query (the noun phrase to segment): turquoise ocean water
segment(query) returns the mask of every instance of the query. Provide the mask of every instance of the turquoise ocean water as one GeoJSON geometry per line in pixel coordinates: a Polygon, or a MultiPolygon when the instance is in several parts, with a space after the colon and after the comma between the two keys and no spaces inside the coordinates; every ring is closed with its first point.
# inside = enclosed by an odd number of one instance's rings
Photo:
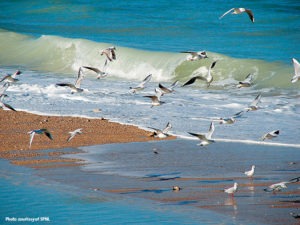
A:
{"type": "MultiPolygon", "coordinates": [[[[136,125],[143,128],[152,127],[162,128],[169,121],[173,126],[171,133],[183,138],[190,138],[187,132],[207,132],[211,118],[228,117],[246,108],[260,92],[262,96],[259,111],[247,113],[233,125],[217,125],[214,137],[220,141],[262,144],[259,140],[262,134],[279,128],[280,132],[279,138],[267,142],[268,145],[299,147],[300,127],[300,93],[299,88],[300,82],[292,84],[290,80],[294,72],[291,61],[293,57],[300,61],[299,49],[300,31],[300,3],[296,1],[219,1],[139,1],[24,1],[0,1],[0,70],[1,76],[19,69],[23,72],[18,83],[8,88],[6,102],[17,109],[41,114],[95,117],[103,117],[122,123],[136,125]],[[104,79],[96,80],[93,73],[84,70],[85,78],[82,82],[83,94],[70,94],[70,90],[54,85],[59,82],[75,82],[78,67],[85,66],[103,67],[105,60],[99,51],[112,45],[116,46],[117,60],[108,64],[106,71],[109,75],[104,79]],[[150,100],[142,96],[153,94],[159,82],[167,86],[178,79],[181,85],[194,74],[206,75],[209,66],[214,60],[218,60],[212,72],[214,80],[209,89],[201,80],[188,87],[177,87],[175,93],[163,96],[164,105],[151,108],[150,100]],[[234,7],[244,7],[252,10],[255,17],[255,23],[251,22],[246,14],[226,16],[220,20],[221,14],[234,7]],[[192,62],[186,61],[187,54],[179,52],[207,50],[208,59],[192,62]],[[152,80],[142,92],[137,94],[130,93],[129,87],[136,85],[151,72],[152,80]],[[240,89],[235,86],[250,73],[254,76],[253,87],[240,89]],[[101,109],[96,114],[95,109],[101,109]]],[[[59,205],[53,199],[57,199],[56,193],[50,191],[46,195],[38,188],[25,184],[26,188],[21,190],[11,180],[5,180],[1,183],[5,188],[4,195],[13,192],[24,197],[24,190],[30,197],[37,193],[48,200],[53,216],[57,207],[67,208],[70,215],[78,211],[72,209],[74,202],[67,199],[59,205]]],[[[81,202],[77,208],[87,207],[91,211],[97,211],[96,207],[104,207],[107,214],[104,224],[119,224],[113,216],[116,210],[123,214],[124,223],[132,223],[132,214],[137,208],[127,209],[121,201],[108,201],[99,206],[81,202]]],[[[158,216],[154,210],[145,210],[138,219],[138,224],[157,223],[146,218],[158,216]]],[[[165,220],[165,224],[176,224],[175,221],[184,221],[172,215],[165,220]]],[[[39,211],[44,207],[33,201],[39,211]]],[[[7,210],[1,216],[11,215],[7,210]]],[[[44,216],[39,214],[33,216],[44,216]]]]}

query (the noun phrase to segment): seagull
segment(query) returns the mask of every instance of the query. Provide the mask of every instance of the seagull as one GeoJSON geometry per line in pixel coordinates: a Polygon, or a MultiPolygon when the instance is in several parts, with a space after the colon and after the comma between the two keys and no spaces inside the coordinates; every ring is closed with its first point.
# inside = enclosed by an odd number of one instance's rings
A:
{"type": "Polygon", "coordinates": [[[169,136],[168,131],[172,128],[172,124],[171,126],[170,122],[168,122],[165,128],[162,130],[150,127],[149,128],[154,130],[154,131],[151,135],[151,137],[165,138],[169,136]]]}
{"type": "Polygon", "coordinates": [[[237,117],[236,114],[234,116],[230,117],[223,118],[223,117],[215,119],[212,120],[218,122],[221,124],[231,124],[235,123],[236,119],[235,118],[237,117]]]}
{"type": "Polygon", "coordinates": [[[207,86],[208,88],[213,80],[213,76],[211,74],[211,69],[213,69],[215,65],[217,62],[218,61],[214,61],[210,66],[208,70],[208,75],[205,77],[198,75],[200,76],[195,76],[190,79],[185,83],[182,86],[182,87],[192,84],[198,79],[205,81],[207,84],[207,86]]]}
{"type": "Polygon", "coordinates": [[[212,137],[212,135],[215,129],[214,124],[215,123],[211,122],[210,127],[208,133],[204,134],[199,134],[188,132],[190,134],[194,136],[195,136],[201,140],[202,141],[198,144],[201,146],[204,146],[209,145],[209,144],[214,142],[215,141],[211,139],[212,137]]]}
{"type": "Polygon", "coordinates": [[[78,71],[78,74],[77,79],[75,83],[76,84],[66,83],[58,83],[55,85],[60,86],[66,86],[70,88],[71,88],[71,93],[73,94],[77,92],[83,92],[83,89],[80,88],[81,82],[83,80],[84,76],[82,71],[82,67],[80,67],[78,71]]]}
{"type": "Polygon", "coordinates": [[[77,129],[73,131],[69,132],[70,135],[68,139],[67,138],[67,142],[68,142],[72,139],[78,134],[82,134],[82,128],[78,128],[80,129],[77,129]]]}
{"type": "Polygon", "coordinates": [[[224,188],[224,192],[225,192],[232,195],[233,196],[236,191],[237,193],[238,188],[238,184],[239,183],[235,182],[233,187],[232,187],[225,189],[224,188]]]}
{"type": "Polygon", "coordinates": [[[248,107],[249,108],[246,108],[247,113],[249,111],[254,111],[259,109],[258,104],[261,98],[261,93],[257,95],[257,96],[253,101],[248,107]]]}
{"type": "Polygon", "coordinates": [[[294,83],[298,81],[299,79],[300,81],[300,65],[298,61],[294,58],[292,59],[295,73],[291,80],[292,83],[294,83]]]}
{"type": "Polygon", "coordinates": [[[144,89],[146,84],[151,80],[152,76],[152,74],[150,74],[145,78],[144,79],[138,86],[134,87],[130,87],[130,89],[131,89],[133,93],[137,93],[136,92],[144,89]]]}
{"type": "Polygon", "coordinates": [[[250,87],[252,85],[253,75],[254,74],[249,73],[243,81],[240,81],[238,85],[236,86],[239,88],[246,87],[250,87]]]}
{"type": "Polygon", "coordinates": [[[115,52],[116,50],[115,46],[110,46],[112,47],[109,47],[105,49],[104,48],[101,52],[101,56],[104,55],[106,56],[109,61],[111,61],[116,60],[116,56],[115,52]]]}
{"type": "Polygon", "coordinates": [[[42,129],[33,130],[27,133],[30,134],[30,144],[29,146],[30,148],[35,134],[45,134],[49,139],[53,140],[52,134],[46,129],[44,128],[42,129]]]}
{"type": "Polygon", "coordinates": [[[295,183],[300,181],[300,177],[296,177],[298,178],[294,178],[288,181],[285,181],[273,184],[264,189],[264,191],[269,192],[273,192],[280,191],[285,188],[287,188],[287,184],[291,183],[295,183]]]}
{"type": "Polygon", "coordinates": [[[161,106],[159,105],[166,103],[160,100],[160,99],[163,94],[160,89],[156,88],[155,91],[156,95],[144,96],[143,97],[151,98],[152,102],[151,109],[154,106],[161,106]]]}
{"type": "Polygon", "coordinates": [[[8,96],[5,94],[1,94],[0,97],[0,108],[4,109],[5,110],[11,110],[16,112],[16,110],[11,106],[10,105],[3,102],[5,96],[6,97],[8,96]]]}
{"type": "Polygon", "coordinates": [[[244,172],[244,174],[248,177],[253,177],[255,168],[255,165],[252,165],[251,170],[247,171],[244,172]]]}
{"type": "Polygon", "coordinates": [[[290,215],[296,219],[300,219],[300,214],[295,213],[291,212],[290,215]]]}
{"type": "Polygon", "coordinates": [[[18,81],[18,79],[16,79],[16,75],[20,75],[22,72],[19,70],[17,70],[14,74],[8,75],[7,75],[0,80],[0,82],[3,82],[4,81],[8,83],[13,83],[18,81]]]}
{"type": "Polygon", "coordinates": [[[178,192],[178,191],[182,190],[182,188],[178,186],[173,186],[172,189],[174,192],[178,192]]]}
{"type": "Polygon", "coordinates": [[[218,18],[221,19],[226,15],[229,13],[234,14],[240,14],[246,12],[248,15],[251,21],[254,23],[254,16],[251,10],[250,9],[242,8],[233,8],[231,9],[226,12],[221,16],[218,18]]]}
{"type": "Polygon", "coordinates": [[[159,83],[159,88],[162,90],[163,94],[166,94],[174,92],[174,88],[178,85],[178,81],[177,80],[171,84],[170,87],[166,87],[159,83]]]}
{"type": "Polygon", "coordinates": [[[278,136],[280,132],[279,130],[276,130],[269,132],[265,134],[261,137],[262,141],[267,140],[265,139],[270,139],[274,138],[278,136]]]}
{"type": "Polygon", "coordinates": [[[107,73],[100,70],[100,69],[93,67],[85,66],[81,66],[84,68],[95,72],[97,75],[96,79],[98,79],[103,78],[107,76],[107,73]]]}
{"type": "Polygon", "coordinates": [[[196,51],[183,51],[180,53],[189,53],[189,54],[186,59],[188,61],[194,61],[206,58],[208,58],[207,53],[204,51],[194,52],[196,51]]]}

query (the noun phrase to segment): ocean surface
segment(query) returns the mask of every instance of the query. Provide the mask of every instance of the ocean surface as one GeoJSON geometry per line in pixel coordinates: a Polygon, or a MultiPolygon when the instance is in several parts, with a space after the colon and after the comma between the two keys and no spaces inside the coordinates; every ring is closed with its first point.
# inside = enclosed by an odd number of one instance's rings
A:
{"type": "MultiPolygon", "coordinates": [[[[262,95],[258,110],[246,112],[231,125],[215,123],[214,139],[219,142],[237,142],[247,144],[300,148],[300,82],[292,84],[290,80],[294,73],[292,58],[300,59],[299,43],[300,37],[300,3],[296,1],[282,1],[278,2],[269,0],[248,2],[242,1],[177,1],[95,1],[22,1],[0,1],[0,71],[1,77],[14,72],[18,69],[22,71],[18,82],[7,88],[5,102],[18,110],[50,115],[67,115],[98,118],[102,117],[125,124],[132,124],[145,129],[152,127],[162,129],[169,121],[172,125],[170,133],[184,139],[194,138],[186,132],[201,133],[207,132],[211,121],[223,117],[230,117],[248,107],[258,94],[262,95]],[[104,78],[96,79],[96,74],[84,68],[83,72],[85,76],[81,84],[82,93],[71,94],[70,88],[56,86],[57,83],[75,83],[77,72],[81,66],[90,66],[105,70],[108,75],[104,78]],[[156,107],[151,107],[151,100],[143,96],[153,95],[159,83],[168,86],[178,79],[179,84],[173,93],[165,95],[160,99],[166,103],[156,107]],[[201,79],[189,86],[181,87],[190,77],[197,75],[207,76],[209,65],[217,59],[216,65],[211,72],[214,78],[209,88],[201,79]],[[219,20],[221,14],[234,7],[244,7],[253,10],[255,22],[251,22],[247,14],[233,15],[229,14],[219,20]],[[117,58],[104,68],[106,58],[100,54],[101,50],[115,45],[117,58]],[[207,51],[208,58],[195,61],[186,61],[188,54],[181,51],[207,51]],[[152,74],[152,78],[143,91],[132,93],[129,88],[139,84],[148,74],[152,74]],[[238,82],[243,80],[249,73],[253,74],[253,86],[246,88],[237,88],[238,82]],[[260,138],[264,133],[279,129],[281,134],[275,139],[262,142],[260,138]]],[[[110,216],[114,214],[116,205],[108,203],[110,216]]],[[[52,193],[46,198],[52,198],[52,193]]]]}

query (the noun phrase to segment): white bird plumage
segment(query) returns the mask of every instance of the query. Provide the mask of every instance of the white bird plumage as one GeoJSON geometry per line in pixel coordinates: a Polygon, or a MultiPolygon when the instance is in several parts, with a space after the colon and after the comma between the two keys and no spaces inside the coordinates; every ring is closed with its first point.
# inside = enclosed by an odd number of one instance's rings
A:
{"type": "Polygon", "coordinates": [[[255,165],[252,165],[251,170],[247,171],[244,172],[244,174],[248,177],[253,177],[255,170],[255,165]]]}
{"type": "Polygon", "coordinates": [[[254,23],[255,19],[254,20],[254,16],[251,10],[250,9],[242,8],[233,8],[231,9],[226,12],[221,16],[218,18],[221,19],[226,15],[230,13],[233,14],[240,14],[246,12],[248,15],[251,21],[254,23]]]}
{"type": "Polygon", "coordinates": [[[68,139],[67,138],[67,142],[68,142],[76,136],[76,135],[81,134],[82,134],[82,128],[78,128],[80,129],[77,129],[73,131],[69,132],[70,135],[68,139]]]}
{"type": "Polygon", "coordinates": [[[237,193],[238,187],[238,183],[236,182],[235,181],[234,186],[230,187],[231,188],[224,189],[224,193],[225,192],[232,195],[233,196],[236,191],[237,193]]]}
{"type": "Polygon", "coordinates": [[[299,79],[300,81],[300,65],[298,61],[294,58],[292,59],[294,68],[294,74],[291,80],[292,83],[294,83],[298,81],[299,79]]]}
{"type": "Polygon", "coordinates": [[[188,132],[190,134],[194,136],[195,136],[201,140],[201,142],[199,144],[200,146],[204,146],[208,145],[213,142],[215,141],[213,139],[212,141],[212,136],[214,132],[215,128],[214,124],[215,123],[211,122],[210,127],[208,132],[204,134],[200,134],[188,132]]]}

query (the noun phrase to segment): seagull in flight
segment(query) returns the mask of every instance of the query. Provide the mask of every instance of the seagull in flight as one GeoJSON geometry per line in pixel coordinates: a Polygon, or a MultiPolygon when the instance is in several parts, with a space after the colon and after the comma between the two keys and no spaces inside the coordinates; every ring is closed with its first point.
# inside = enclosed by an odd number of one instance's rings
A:
{"type": "Polygon", "coordinates": [[[243,81],[240,81],[238,85],[236,86],[239,88],[246,87],[250,87],[252,84],[253,78],[253,74],[249,73],[243,81]]]}
{"type": "Polygon", "coordinates": [[[159,87],[164,95],[165,94],[166,94],[174,92],[174,88],[178,85],[178,80],[175,81],[175,82],[170,85],[170,87],[166,87],[164,86],[160,83],[159,82],[159,87]]]}
{"type": "Polygon", "coordinates": [[[44,127],[43,129],[39,129],[30,131],[27,133],[30,134],[30,142],[29,147],[31,147],[33,139],[35,135],[36,134],[40,134],[38,135],[44,134],[51,140],[53,140],[52,134],[46,129],[44,127]]]}
{"type": "Polygon", "coordinates": [[[71,89],[71,93],[73,94],[77,92],[83,92],[83,89],[80,88],[81,83],[84,77],[84,75],[82,71],[82,67],[80,67],[78,71],[77,79],[76,80],[75,84],[67,83],[58,83],[55,85],[60,86],[66,86],[70,88],[71,89]]]}
{"type": "Polygon", "coordinates": [[[280,131],[279,130],[276,130],[269,132],[265,134],[261,137],[262,142],[263,141],[267,139],[271,139],[277,137],[279,135],[280,131]]]}
{"type": "Polygon", "coordinates": [[[298,178],[294,178],[288,181],[285,181],[273,184],[264,189],[264,191],[269,192],[273,192],[280,191],[285,188],[287,188],[287,184],[291,183],[295,183],[300,181],[300,177],[296,177],[298,178]]]}
{"type": "Polygon", "coordinates": [[[196,51],[183,51],[180,53],[189,53],[189,54],[186,59],[188,61],[194,61],[206,58],[208,58],[207,53],[204,51],[194,52],[196,51]]]}
{"type": "Polygon", "coordinates": [[[152,74],[150,74],[145,78],[143,80],[138,86],[134,87],[130,87],[130,88],[132,92],[133,93],[137,93],[135,92],[140,91],[144,89],[146,84],[151,80],[152,76],[152,74]]]}
{"type": "Polygon", "coordinates": [[[209,145],[209,144],[214,142],[215,141],[211,139],[215,129],[214,124],[215,123],[211,122],[210,127],[208,132],[204,134],[200,134],[188,132],[191,135],[195,136],[201,140],[202,141],[198,144],[201,146],[204,146],[209,145]]]}
{"type": "Polygon", "coordinates": [[[92,71],[96,73],[97,75],[96,79],[98,79],[103,78],[107,76],[107,73],[100,70],[100,69],[93,67],[87,66],[83,66],[81,67],[92,71]]]}
{"type": "Polygon", "coordinates": [[[247,177],[251,177],[252,178],[254,174],[255,169],[255,165],[252,165],[251,170],[247,171],[244,172],[244,173],[247,177]]]}
{"type": "Polygon", "coordinates": [[[207,85],[208,88],[213,80],[213,76],[211,75],[211,71],[214,67],[216,65],[217,61],[214,61],[210,66],[208,70],[208,73],[206,77],[199,75],[200,76],[195,76],[190,79],[182,85],[182,87],[193,84],[197,79],[199,79],[204,81],[208,84],[207,85]]]}
{"type": "Polygon", "coordinates": [[[5,96],[6,97],[8,96],[5,94],[1,94],[0,97],[0,108],[4,109],[5,110],[11,110],[16,112],[16,111],[13,107],[8,104],[3,102],[5,96]]]}
{"type": "Polygon", "coordinates": [[[236,182],[235,181],[234,186],[230,187],[231,188],[224,189],[224,193],[225,192],[232,195],[233,196],[236,191],[237,193],[238,187],[238,183],[236,182]]]}
{"type": "Polygon", "coordinates": [[[160,100],[160,99],[163,94],[161,90],[157,88],[155,90],[155,95],[143,96],[144,97],[151,98],[152,102],[151,109],[154,106],[161,106],[159,105],[166,103],[160,100]]]}
{"type": "Polygon", "coordinates": [[[254,100],[252,102],[246,109],[247,113],[249,111],[254,111],[259,109],[258,104],[261,98],[261,94],[262,93],[258,94],[254,100]]]}
{"type": "Polygon", "coordinates": [[[168,132],[172,127],[171,123],[169,122],[168,122],[165,128],[162,130],[150,127],[149,128],[154,130],[154,131],[151,135],[151,137],[165,138],[169,136],[168,132]]]}
{"type": "Polygon", "coordinates": [[[115,50],[116,52],[116,47],[114,46],[110,46],[112,47],[109,47],[105,49],[101,50],[101,56],[104,55],[106,56],[107,60],[111,61],[116,60],[116,55],[115,50]]]}
{"type": "Polygon", "coordinates": [[[294,68],[294,73],[295,73],[291,80],[292,83],[294,83],[298,81],[299,79],[300,81],[300,65],[298,61],[294,58],[292,59],[294,68]]]}
{"type": "Polygon", "coordinates": [[[218,18],[221,19],[226,15],[230,13],[233,14],[240,14],[246,12],[248,15],[251,21],[254,23],[254,16],[251,10],[250,9],[242,8],[233,8],[231,9],[226,12],[221,16],[218,18]]]}
{"type": "Polygon", "coordinates": [[[80,129],[77,129],[73,131],[69,132],[70,135],[68,139],[67,138],[67,142],[68,142],[76,136],[76,135],[81,134],[82,134],[82,128],[78,128],[80,129]]]}
{"type": "Polygon", "coordinates": [[[13,83],[18,81],[18,78],[17,80],[16,76],[21,74],[22,72],[19,70],[17,70],[14,74],[8,75],[7,75],[0,80],[0,82],[6,81],[4,82],[8,83],[13,83]]]}

